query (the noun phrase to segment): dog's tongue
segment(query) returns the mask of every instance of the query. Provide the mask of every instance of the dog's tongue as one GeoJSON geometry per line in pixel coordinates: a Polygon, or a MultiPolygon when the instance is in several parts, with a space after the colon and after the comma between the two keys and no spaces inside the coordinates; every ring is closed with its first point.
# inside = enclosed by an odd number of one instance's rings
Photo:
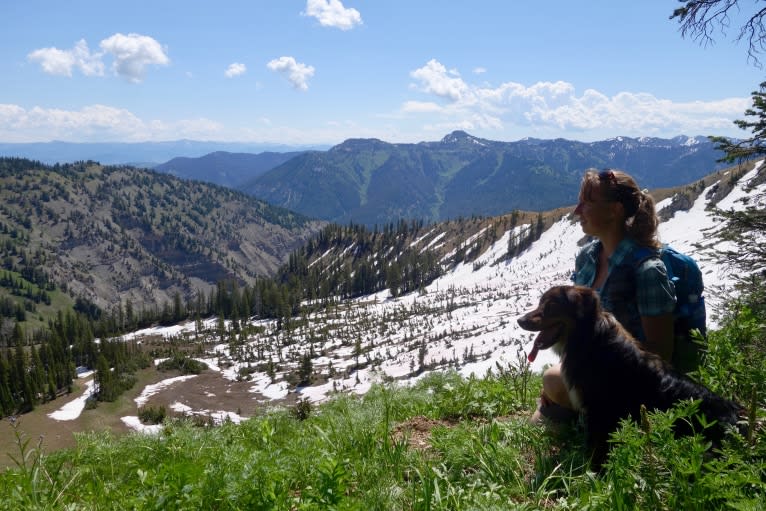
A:
{"type": "Polygon", "coordinates": [[[533,362],[535,360],[539,350],[537,343],[534,343],[532,350],[530,352],[527,357],[529,362],[533,362]]]}

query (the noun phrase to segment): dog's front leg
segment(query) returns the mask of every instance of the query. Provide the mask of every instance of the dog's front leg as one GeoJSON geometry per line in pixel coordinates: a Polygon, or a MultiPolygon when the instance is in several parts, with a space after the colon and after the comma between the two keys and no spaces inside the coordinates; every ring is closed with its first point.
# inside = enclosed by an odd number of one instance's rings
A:
{"type": "Polygon", "coordinates": [[[591,466],[593,470],[597,472],[601,471],[603,464],[606,460],[608,453],[608,438],[611,431],[615,429],[616,423],[613,418],[598,414],[586,413],[586,443],[591,455],[591,466]]]}

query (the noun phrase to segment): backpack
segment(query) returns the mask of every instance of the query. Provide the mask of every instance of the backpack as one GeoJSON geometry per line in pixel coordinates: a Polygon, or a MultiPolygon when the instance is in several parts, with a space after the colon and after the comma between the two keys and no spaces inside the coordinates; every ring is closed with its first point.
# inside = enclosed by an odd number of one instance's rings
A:
{"type": "MultiPolygon", "coordinates": [[[[681,253],[665,243],[659,250],[659,256],[665,265],[669,280],[674,284],[676,299],[676,304],[673,314],[675,343],[672,363],[679,371],[686,372],[696,369],[700,362],[701,346],[692,336],[692,331],[696,329],[704,337],[706,333],[706,312],[703,294],[704,286],[701,272],[696,262],[691,256],[681,253]]],[[[646,247],[640,247],[633,252],[633,265],[636,270],[644,260],[656,254],[656,252],[646,247]]]]}

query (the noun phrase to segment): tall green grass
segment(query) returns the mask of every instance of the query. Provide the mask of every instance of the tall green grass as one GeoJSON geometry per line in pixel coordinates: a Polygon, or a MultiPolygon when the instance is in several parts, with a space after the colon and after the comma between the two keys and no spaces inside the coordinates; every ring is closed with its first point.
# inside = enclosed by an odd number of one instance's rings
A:
{"type": "Polygon", "coordinates": [[[695,414],[695,403],[686,403],[666,413],[648,412],[641,424],[626,422],[613,437],[613,446],[602,473],[591,472],[583,446],[583,430],[578,423],[554,431],[527,423],[540,377],[516,370],[497,370],[483,378],[465,379],[454,373],[431,374],[412,387],[376,386],[362,397],[341,395],[323,405],[300,404],[294,408],[273,409],[238,425],[230,423],[217,427],[203,427],[182,421],[168,422],[162,434],[115,437],[108,434],[81,434],[75,449],[45,454],[42,442],[17,436],[16,467],[0,474],[0,509],[47,509],[388,510],[592,509],[596,510],[671,509],[763,509],[766,502],[766,438],[763,427],[766,356],[763,319],[747,307],[740,307],[724,323],[723,329],[710,333],[710,346],[697,378],[710,387],[751,407],[750,435],[731,435],[720,448],[714,448],[701,437],[673,437],[671,422],[695,414]]]}

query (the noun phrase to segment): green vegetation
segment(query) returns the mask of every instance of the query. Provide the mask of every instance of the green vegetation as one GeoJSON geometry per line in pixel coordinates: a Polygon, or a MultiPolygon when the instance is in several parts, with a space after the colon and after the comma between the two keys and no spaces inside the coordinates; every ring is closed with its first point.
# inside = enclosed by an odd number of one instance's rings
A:
{"type": "Polygon", "coordinates": [[[147,407],[143,407],[138,410],[138,417],[143,424],[162,424],[167,416],[167,409],[163,406],[149,406],[147,407]]]}
{"type": "MultiPolygon", "coordinates": [[[[687,402],[666,413],[648,413],[641,424],[626,422],[614,436],[609,460],[601,473],[590,472],[580,424],[553,430],[527,423],[540,377],[523,372],[498,369],[482,378],[464,379],[451,372],[431,374],[412,387],[375,386],[363,397],[341,396],[318,406],[299,401],[294,409],[274,409],[239,424],[225,423],[219,427],[202,427],[189,420],[166,421],[164,431],[157,435],[134,434],[119,438],[106,434],[82,434],[75,449],[45,454],[43,440],[36,444],[18,434],[15,467],[0,475],[0,501],[5,509],[334,509],[385,510],[542,509],[759,509],[766,500],[766,433],[763,428],[766,355],[765,307],[760,295],[748,294],[731,304],[720,329],[711,333],[699,379],[714,390],[741,402],[749,407],[748,435],[732,434],[719,449],[711,446],[701,436],[674,438],[671,422],[694,413],[695,405],[687,402]]],[[[162,420],[164,410],[144,410],[147,421],[162,420]]]]}
{"type": "Polygon", "coordinates": [[[350,224],[345,227],[332,224],[326,227],[303,247],[290,255],[287,265],[281,268],[276,279],[293,287],[299,287],[294,291],[311,300],[326,300],[367,295],[389,288],[394,296],[416,290],[429,284],[442,273],[441,258],[436,250],[423,250],[422,246],[413,246],[413,241],[427,232],[431,227],[425,228],[422,222],[409,222],[400,221],[395,227],[393,223],[385,226],[381,232],[371,230],[361,225],[350,224]]]}
{"type": "Polygon", "coordinates": [[[345,226],[330,223],[299,249],[290,254],[287,264],[280,269],[275,278],[282,287],[286,297],[296,304],[308,299],[312,302],[321,301],[323,305],[336,300],[368,295],[387,289],[396,296],[422,289],[453,265],[474,260],[482,254],[508,230],[523,224],[532,224],[533,228],[518,232],[510,238],[507,257],[513,257],[529,246],[555,220],[561,218],[562,212],[553,212],[548,214],[514,211],[510,214],[492,218],[477,217],[461,218],[435,225],[417,221],[390,223],[371,229],[363,225],[351,223],[345,226]]]}
{"type": "MultiPolygon", "coordinates": [[[[193,301],[200,290],[206,293],[220,280],[232,280],[253,285],[257,279],[273,275],[292,249],[299,247],[321,224],[227,188],[193,181],[183,181],[168,175],[126,166],[102,166],[92,161],[50,166],[20,158],[0,158],[0,319],[29,322],[34,328],[43,327],[59,311],[78,310],[97,320],[102,313],[110,314],[118,307],[132,310],[134,321],[140,321],[143,312],[155,318],[166,312],[162,306],[173,303],[177,295],[186,303],[193,301]]],[[[12,321],[0,325],[0,335],[12,329],[12,321]]]]}
{"type": "Polygon", "coordinates": [[[513,142],[501,142],[477,138],[457,130],[440,141],[415,144],[393,144],[374,139],[350,139],[324,152],[303,153],[242,185],[241,189],[269,202],[309,216],[337,223],[357,222],[370,227],[400,220],[423,219],[428,222],[440,222],[468,215],[498,216],[512,209],[542,211],[576,203],[579,183],[585,168],[615,166],[617,162],[646,187],[674,186],[695,181],[715,169],[720,154],[708,140],[696,145],[692,151],[676,142],[657,139],[614,139],[591,143],[563,140],[530,139],[513,142]]]}
{"type": "Polygon", "coordinates": [[[178,370],[182,375],[191,374],[199,374],[207,368],[206,364],[182,355],[178,353],[174,353],[171,357],[163,361],[157,365],[157,369],[161,371],[178,370]]]}

